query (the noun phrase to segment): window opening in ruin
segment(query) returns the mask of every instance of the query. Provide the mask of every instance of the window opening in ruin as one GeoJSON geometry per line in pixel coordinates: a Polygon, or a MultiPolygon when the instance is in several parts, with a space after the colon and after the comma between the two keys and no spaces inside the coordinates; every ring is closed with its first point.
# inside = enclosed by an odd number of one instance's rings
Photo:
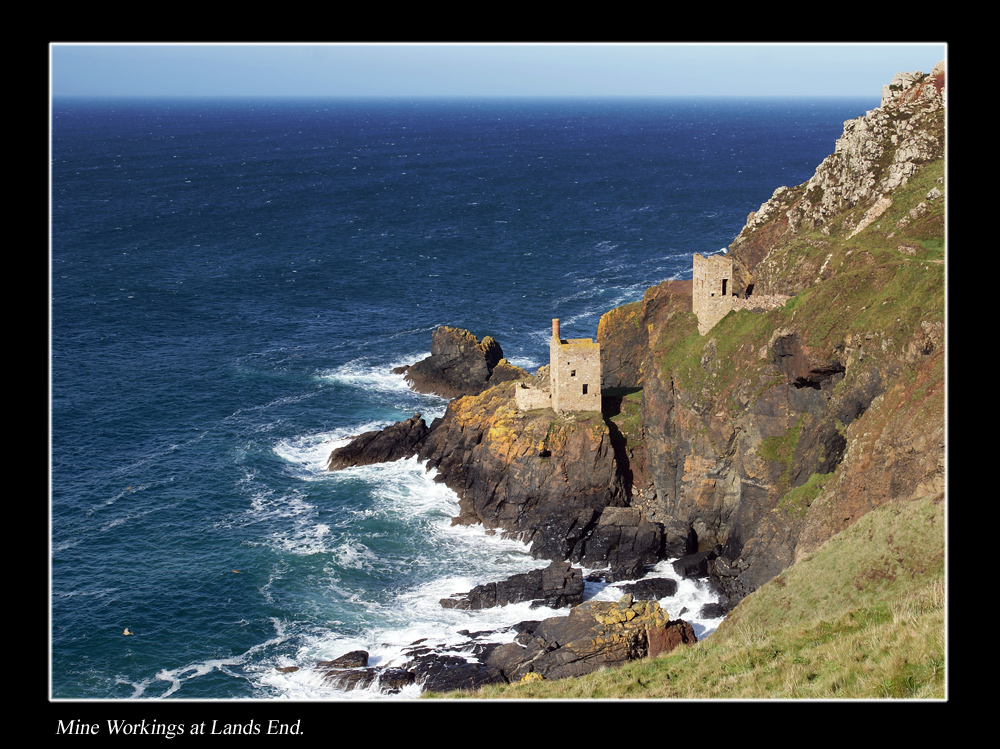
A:
{"type": "Polygon", "coordinates": [[[588,384],[583,384],[582,387],[582,392],[584,395],[588,394],[588,384]]]}
{"type": "Polygon", "coordinates": [[[727,290],[727,283],[728,279],[722,279],[722,296],[726,296],[727,290]]]}

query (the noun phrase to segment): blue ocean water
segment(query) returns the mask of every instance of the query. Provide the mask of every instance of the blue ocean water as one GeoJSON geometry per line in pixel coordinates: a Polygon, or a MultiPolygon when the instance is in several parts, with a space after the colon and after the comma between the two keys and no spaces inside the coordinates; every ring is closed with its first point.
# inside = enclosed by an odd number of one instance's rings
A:
{"type": "MultiPolygon", "coordinates": [[[[51,345],[51,696],[56,699],[376,699],[377,692],[337,693],[309,666],[361,647],[371,652],[373,664],[393,663],[413,640],[461,643],[460,630],[483,630],[554,613],[513,606],[490,612],[441,609],[438,599],[546,563],[529,558],[522,544],[449,523],[458,501],[414,460],[329,474],[323,464],[331,449],[353,435],[422,412],[429,419],[444,412],[444,400],[412,393],[391,368],[427,356],[432,329],[445,323],[497,338],[510,360],[531,370],[545,362],[552,316],[569,337],[594,337],[600,315],[666,278],[690,278],[690,255],[723,249],[777,187],[806,181],[841,136],[844,122],[879,104],[867,99],[801,100],[124,100],[54,100],[52,108],[51,345]]],[[[702,637],[719,623],[694,616],[709,591],[687,582],[677,597],[662,602],[672,616],[693,618],[702,637]]],[[[590,595],[617,598],[616,589],[591,586],[590,595]]]]}

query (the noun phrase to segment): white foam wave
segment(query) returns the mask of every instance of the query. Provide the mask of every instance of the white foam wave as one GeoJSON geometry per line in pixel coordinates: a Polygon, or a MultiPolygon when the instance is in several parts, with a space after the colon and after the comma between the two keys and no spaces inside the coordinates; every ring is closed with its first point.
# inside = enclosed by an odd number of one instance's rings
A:
{"type": "Polygon", "coordinates": [[[361,424],[357,426],[345,427],[326,432],[293,437],[280,440],[273,448],[274,453],[285,461],[298,467],[303,471],[302,478],[312,478],[328,474],[326,465],[332,450],[347,444],[355,437],[365,432],[384,428],[392,422],[380,420],[361,424]]]}
{"type": "Polygon", "coordinates": [[[275,621],[276,636],[253,646],[243,653],[229,658],[207,659],[176,668],[164,668],[157,672],[153,677],[136,682],[128,682],[133,688],[132,698],[150,697],[155,698],[165,698],[180,693],[185,683],[214,672],[219,671],[238,679],[245,678],[244,667],[262,663],[259,657],[269,649],[287,640],[284,624],[275,621]],[[167,684],[162,693],[146,695],[158,686],[163,682],[167,684]]]}
{"type": "Polygon", "coordinates": [[[542,365],[537,359],[526,356],[518,356],[516,357],[508,357],[508,362],[514,366],[518,366],[529,372],[532,372],[542,365]]]}
{"type": "Polygon", "coordinates": [[[372,569],[378,560],[375,554],[364,544],[359,541],[347,539],[333,550],[333,560],[336,566],[341,569],[372,569]]]}
{"type": "MultiPolygon", "coordinates": [[[[705,618],[699,615],[704,605],[717,602],[718,598],[712,591],[707,581],[685,578],[676,573],[673,567],[674,559],[659,562],[642,579],[663,578],[674,580],[677,584],[677,589],[674,595],[659,599],[661,607],[665,609],[672,619],[682,618],[691,624],[699,641],[716,629],[724,617],[714,618],[705,618]]],[[[623,594],[622,586],[633,581],[622,581],[615,583],[586,583],[585,598],[606,601],[618,601],[623,594]]]]}
{"type": "Polygon", "coordinates": [[[431,352],[425,351],[395,362],[376,361],[369,357],[359,358],[318,374],[321,379],[337,383],[386,393],[399,392],[412,392],[406,382],[404,376],[393,372],[394,368],[411,364],[429,356],[431,352]]]}

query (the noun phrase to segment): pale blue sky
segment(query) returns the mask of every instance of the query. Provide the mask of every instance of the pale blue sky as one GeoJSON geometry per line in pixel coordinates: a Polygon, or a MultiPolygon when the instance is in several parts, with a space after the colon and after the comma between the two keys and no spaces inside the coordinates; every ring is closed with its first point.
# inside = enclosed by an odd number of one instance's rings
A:
{"type": "Polygon", "coordinates": [[[834,44],[710,44],[664,43],[642,44],[292,44],[51,44],[51,93],[56,96],[450,96],[877,96],[896,72],[928,71],[946,56],[946,42],[932,43],[834,44]]]}

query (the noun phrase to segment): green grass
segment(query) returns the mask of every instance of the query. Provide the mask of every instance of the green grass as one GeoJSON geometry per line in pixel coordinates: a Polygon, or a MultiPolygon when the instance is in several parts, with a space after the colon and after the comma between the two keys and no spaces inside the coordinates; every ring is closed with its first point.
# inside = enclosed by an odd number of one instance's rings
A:
{"type": "Polygon", "coordinates": [[[759,453],[763,458],[780,463],[784,467],[778,485],[783,492],[787,492],[789,488],[789,474],[797,445],[801,433],[803,422],[809,415],[803,413],[794,425],[785,431],[782,435],[763,439],[759,447],[759,453]]]}
{"type": "Polygon", "coordinates": [[[850,527],[746,598],[709,638],[661,657],[633,662],[617,669],[607,669],[579,678],[499,686],[435,697],[504,699],[942,699],[946,697],[944,502],[941,496],[896,503],[869,512],[850,527]]]}
{"type": "Polygon", "coordinates": [[[624,437],[633,445],[642,443],[644,435],[642,415],[642,389],[634,388],[626,391],[622,397],[619,412],[610,418],[624,437]]]}
{"type": "Polygon", "coordinates": [[[835,474],[831,473],[821,474],[813,473],[805,483],[787,492],[780,500],[778,506],[784,512],[797,517],[804,517],[809,507],[822,491],[828,481],[835,474]]]}

